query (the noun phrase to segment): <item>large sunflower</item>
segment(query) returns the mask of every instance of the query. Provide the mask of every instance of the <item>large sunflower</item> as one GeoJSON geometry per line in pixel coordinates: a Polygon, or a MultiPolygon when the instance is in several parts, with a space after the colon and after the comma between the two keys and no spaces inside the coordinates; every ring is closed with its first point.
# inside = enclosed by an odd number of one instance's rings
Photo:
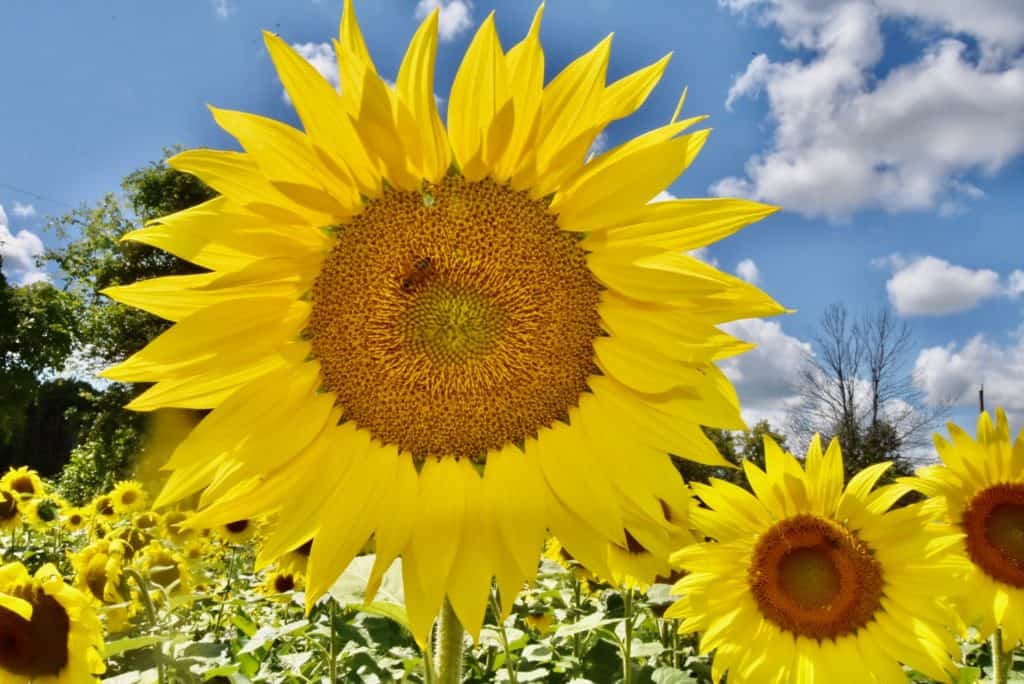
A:
{"type": "Polygon", "coordinates": [[[544,56],[539,39],[541,10],[523,40],[505,52],[489,16],[472,41],[450,89],[446,128],[436,109],[433,74],[437,39],[437,11],[416,30],[393,87],[376,71],[350,5],[346,1],[337,48],[342,94],[276,35],[265,33],[266,45],[305,131],[251,114],[213,109],[214,119],[240,142],[244,153],[193,149],[168,160],[172,167],[195,174],[223,195],[129,234],[126,239],[165,249],[211,271],[109,288],[107,295],[177,322],[144,350],[103,374],[116,381],[157,383],[130,404],[136,410],[176,407],[213,410],[172,454],[161,506],[205,488],[196,524],[215,525],[276,511],[279,520],[261,550],[264,563],[317,535],[310,556],[307,601],[315,602],[372,534],[378,555],[368,591],[371,595],[393,558],[402,556],[410,622],[422,639],[446,594],[464,626],[476,634],[483,619],[491,578],[496,577],[508,611],[523,581],[534,574],[546,528],[552,531],[575,557],[607,577],[606,544],[627,545],[627,533],[666,528],[656,491],[675,474],[667,452],[719,466],[725,463],[699,426],[743,427],[733,387],[713,362],[749,347],[714,327],[728,320],[780,313],[784,309],[758,289],[685,254],[772,213],[775,208],[731,198],[649,202],[688,167],[704,144],[708,130],[683,134],[702,117],[671,122],[588,160],[588,151],[605,125],[640,108],[666,68],[668,57],[606,86],[610,36],[544,85],[544,56]]]}
{"type": "Polygon", "coordinates": [[[936,434],[933,440],[943,463],[918,469],[915,477],[902,480],[909,486],[935,499],[942,505],[945,518],[965,533],[961,551],[971,561],[962,585],[966,590],[958,599],[964,618],[979,625],[982,636],[986,637],[999,626],[1003,630],[1005,647],[1010,649],[1024,637],[1024,430],[1012,442],[1006,414],[998,408],[994,427],[988,413],[982,413],[978,419],[977,441],[956,425],[948,423],[952,444],[936,434]]]}
{"type": "Polygon", "coordinates": [[[930,524],[935,511],[923,504],[888,510],[906,489],[895,484],[870,491],[891,464],[874,464],[854,476],[843,490],[843,464],[838,441],[834,440],[824,454],[815,436],[803,467],[766,437],[766,472],[745,462],[747,478],[755,494],[716,478],[708,485],[692,485],[706,507],[694,507],[690,514],[697,529],[715,541],[691,545],[672,557],[688,574],[673,587],[682,597],[664,616],[683,619],[681,631],[701,631],[700,652],[714,651],[712,679],[717,682],[727,670],[729,682],[906,682],[901,661],[937,680],[947,681],[956,670],[950,655],[960,653],[948,626],[956,623],[955,614],[940,599],[952,590],[950,577],[959,560],[951,550],[960,538],[949,527],[930,524]]]}
{"type": "Polygon", "coordinates": [[[101,624],[94,610],[81,592],[65,584],[56,568],[48,563],[31,576],[19,562],[0,566],[0,663],[0,682],[31,682],[35,684],[75,684],[98,681],[98,675],[106,671],[102,659],[103,637],[101,624]]]}

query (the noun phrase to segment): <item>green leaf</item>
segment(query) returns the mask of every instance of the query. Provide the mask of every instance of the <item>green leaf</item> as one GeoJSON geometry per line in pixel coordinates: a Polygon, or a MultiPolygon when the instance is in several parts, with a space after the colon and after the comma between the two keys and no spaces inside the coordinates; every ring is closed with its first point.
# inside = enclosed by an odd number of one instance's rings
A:
{"type": "Polygon", "coordinates": [[[586,616],[574,623],[563,625],[559,627],[554,636],[557,638],[564,638],[576,634],[590,631],[600,627],[618,622],[618,619],[605,619],[602,613],[596,613],[586,616]]]}
{"type": "Polygon", "coordinates": [[[108,659],[122,653],[150,646],[164,642],[172,637],[165,635],[151,635],[144,636],[124,638],[105,643],[104,654],[108,659]]]}
{"type": "Polygon", "coordinates": [[[669,667],[662,667],[655,670],[651,675],[651,680],[652,684],[695,684],[699,681],[682,671],[669,667]]]}

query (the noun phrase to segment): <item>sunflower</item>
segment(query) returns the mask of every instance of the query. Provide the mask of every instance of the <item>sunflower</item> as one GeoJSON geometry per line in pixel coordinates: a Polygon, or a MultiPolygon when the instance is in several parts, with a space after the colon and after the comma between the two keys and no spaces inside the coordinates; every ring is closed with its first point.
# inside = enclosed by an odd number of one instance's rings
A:
{"type": "Polygon", "coordinates": [[[256,522],[247,518],[243,518],[224,523],[213,528],[214,535],[221,540],[226,543],[234,545],[242,545],[252,540],[256,534],[257,528],[256,522]]]}
{"type": "Polygon", "coordinates": [[[130,561],[134,556],[136,552],[140,551],[152,542],[154,537],[148,530],[137,527],[133,525],[125,525],[111,531],[107,538],[121,542],[123,546],[125,558],[130,561]]]}
{"type": "Polygon", "coordinates": [[[0,530],[11,530],[19,527],[22,521],[21,499],[16,493],[5,487],[0,486],[0,530]]]}
{"type": "Polygon", "coordinates": [[[158,587],[166,594],[188,594],[192,589],[193,584],[191,572],[185,560],[180,554],[158,541],[154,541],[142,549],[137,559],[136,564],[148,580],[158,587]]]}
{"type": "Polygon", "coordinates": [[[108,523],[118,519],[118,513],[112,498],[109,494],[103,494],[94,498],[91,504],[94,514],[97,520],[103,521],[108,523]]]}
{"type": "Polygon", "coordinates": [[[68,507],[62,511],[61,516],[62,522],[65,529],[72,532],[80,530],[87,526],[92,513],[88,508],[82,507],[68,507]]]}
{"type": "Polygon", "coordinates": [[[917,469],[916,477],[900,480],[910,487],[936,499],[942,506],[943,517],[965,534],[960,551],[970,562],[962,584],[967,590],[956,599],[966,621],[978,623],[983,638],[999,627],[1003,631],[1005,647],[1009,650],[1024,637],[1024,430],[1013,443],[1004,410],[998,407],[994,427],[987,411],[979,416],[976,441],[956,424],[948,423],[952,443],[935,434],[934,441],[942,464],[917,469]]]}
{"type": "Polygon", "coordinates": [[[303,575],[280,570],[272,570],[266,574],[263,581],[260,586],[260,590],[263,595],[270,597],[290,593],[294,591],[300,591],[304,588],[305,582],[303,575]]]}
{"type": "Polygon", "coordinates": [[[42,496],[46,490],[44,483],[36,471],[25,466],[16,469],[12,468],[0,479],[0,487],[5,487],[16,493],[23,499],[29,499],[42,496]]]}
{"type": "Polygon", "coordinates": [[[57,569],[51,564],[44,565],[32,577],[20,563],[12,563],[0,567],[0,647],[0,671],[7,674],[0,677],[5,682],[31,682],[35,684],[74,684],[99,681],[98,676],[106,670],[102,659],[103,633],[99,619],[85,596],[77,590],[65,584],[57,569]]]}
{"type": "Polygon", "coordinates": [[[121,584],[126,557],[126,548],[123,542],[107,540],[103,539],[89,544],[70,557],[75,576],[74,583],[77,588],[100,604],[120,603],[126,601],[121,584]]]}
{"type": "Polygon", "coordinates": [[[950,578],[959,561],[952,551],[960,537],[947,526],[933,525],[934,510],[923,504],[888,510],[906,489],[896,484],[870,491],[891,464],[874,464],[854,476],[844,490],[842,455],[835,439],[823,455],[818,437],[811,442],[804,468],[766,436],[766,472],[746,462],[744,466],[754,494],[728,482],[712,479],[709,485],[693,484],[694,491],[708,508],[692,507],[691,518],[697,529],[715,541],[691,545],[673,555],[672,560],[689,573],[672,590],[683,597],[666,611],[665,617],[682,619],[681,632],[701,631],[700,652],[715,651],[711,678],[717,682],[728,671],[728,682],[865,681],[906,681],[900,661],[937,680],[948,681],[957,670],[950,656],[960,653],[955,638],[945,627],[956,623],[955,613],[939,599],[952,591],[950,578]]]}
{"type": "Polygon", "coordinates": [[[109,494],[113,508],[118,514],[123,515],[145,510],[148,502],[148,497],[141,483],[134,480],[119,481],[109,494]]]}
{"type": "Polygon", "coordinates": [[[782,313],[784,309],[758,289],[687,254],[776,211],[753,201],[715,198],[648,203],[690,166],[709,131],[685,132],[703,118],[678,119],[683,100],[668,123],[599,155],[587,155],[604,126],[637,111],[660,79],[669,57],[606,85],[611,35],[545,84],[539,9],[526,37],[505,52],[490,15],[476,32],[450,89],[446,126],[436,110],[433,75],[438,32],[436,10],[416,30],[393,86],[377,73],[348,0],[337,44],[341,95],[280,37],[266,32],[265,43],[305,132],[259,116],[214,108],[213,118],[240,142],[244,152],[191,150],[169,159],[170,167],[197,175],[222,196],[129,233],[124,239],[161,248],[210,270],[106,289],[106,295],[176,322],[140,352],[103,374],[114,381],[156,383],[128,405],[143,412],[164,407],[213,409],[168,459],[171,474],[157,504],[168,504],[205,488],[199,520],[210,526],[278,511],[278,521],[261,551],[265,562],[318,535],[309,562],[307,602],[313,605],[372,534],[378,557],[367,586],[371,597],[395,556],[402,556],[410,623],[421,642],[446,595],[463,625],[475,636],[481,626],[493,576],[503,589],[505,613],[525,579],[533,577],[547,528],[583,563],[607,576],[606,544],[626,545],[629,528],[665,529],[656,490],[674,471],[668,453],[715,465],[727,465],[700,427],[743,428],[736,393],[714,362],[750,347],[714,327],[729,320],[782,313]]]}
{"type": "Polygon", "coordinates": [[[181,546],[198,535],[196,531],[182,524],[189,519],[189,513],[179,510],[172,510],[163,515],[160,522],[164,537],[169,540],[181,546]]]}
{"type": "Polygon", "coordinates": [[[38,528],[45,528],[58,521],[61,514],[61,503],[58,501],[49,497],[31,499],[23,504],[25,520],[33,527],[38,528]]]}
{"type": "Polygon", "coordinates": [[[301,575],[305,576],[310,555],[312,550],[313,540],[310,539],[298,547],[287,552],[275,560],[276,567],[279,571],[295,575],[301,575]]]}

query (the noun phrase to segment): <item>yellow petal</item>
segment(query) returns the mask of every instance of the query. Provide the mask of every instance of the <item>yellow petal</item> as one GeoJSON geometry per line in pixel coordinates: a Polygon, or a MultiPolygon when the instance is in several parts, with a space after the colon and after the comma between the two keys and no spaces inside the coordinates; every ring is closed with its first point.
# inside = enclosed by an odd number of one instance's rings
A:
{"type": "Polygon", "coordinates": [[[543,95],[545,58],[539,39],[539,33],[544,7],[542,3],[537,10],[526,37],[507,52],[506,58],[514,112],[512,132],[502,157],[495,166],[495,178],[499,181],[505,181],[520,170],[526,151],[537,131],[538,117],[543,95]]]}
{"type": "Polygon", "coordinates": [[[470,44],[454,79],[449,98],[448,117],[448,131],[455,157],[460,164],[465,164],[478,153],[485,141],[485,136],[495,116],[509,98],[508,69],[494,23],[493,11],[480,27],[470,44]]]}
{"type": "Polygon", "coordinates": [[[592,230],[622,221],[672,183],[690,164],[700,151],[710,131],[703,130],[642,148],[624,158],[609,162],[595,161],[588,173],[558,192],[549,209],[559,215],[559,225],[565,230],[584,231],[592,230]]]}
{"type": "Polygon", "coordinates": [[[464,543],[460,544],[447,583],[447,595],[460,622],[474,641],[478,641],[487,606],[497,555],[497,532],[491,505],[484,491],[483,483],[473,468],[462,470],[466,500],[466,506],[462,530],[464,543]]]}
{"type": "Polygon", "coordinates": [[[420,491],[418,501],[417,523],[407,548],[424,562],[419,563],[419,582],[433,593],[439,587],[443,596],[453,562],[462,538],[462,527],[465,516],[465,483],[467,479],[467,470],[475,476],[470,463],[465,459],[442,458],[426,460],[419,474],[420,491]]]}
{"type": "Polygon", "coordinates": [[[440,118],[434,94],[434,86],[438,22],[438,10],[434,9],[423,22],[411,40],[398,73],[396,88],[399,97],[408,107],[416,127],[416,138],[418,142],[417,167],[421,177],[431,182],[437,182],[443,177],[451,163],[451,151],[446,132],[440,118]]]}
{"type": "Polygon", "coordinates": [[[323,150],[330,158],[332,162],[340,167],[344,165],[353,178],[361,193],[373,197],[380,194],[380,177],[375,166],[368,156],[347,114],[346,108],[339,95],[311,64],[274,34],[265,31],[264,38],[267,49],[276,67],[279,76],[301,120],[306,133],[317,147],[323,150]]]}
{"type": "Polygon", "coordinates": [[[551,493],[541,473],[535,450],[520,451],[515,445],[508,444],[499,452],[489,452],[487,461],[484,480],[485,495],[491,503],[496,526],[502,542],[511,557],[524,576],[535,574],[546,528],[545,513],[551,493]]]}
{"type": "Polygon", "coordinates": [[[286,343],[295,339],[309,316],[309,303],[285,298],[261,298],[257,297],[218,303],[202,309],[182,320],[125,361],[100,373],[101,377],[124,382],[151,381],[184,377],[219,368],[247,365],[277,351],[286,343]]]}
{"type": "Polygon", "coordinates": [[[598,118],[604,121],[616,120],[630,115],[640,107],[660,80],[671,58],[671,52],[656,62],[616,81],[607,87],[601,97],[601,104],[599,109],[598,118]]]}
{"type": "Polygon", "coordinates": [[[417,472],[410,456],[395,452],[385,456],[396,460],[394,481],[389,485],[389,504],[380,508],[378,515],[379,519],[375,535],[375,560],[368,582],[365,596],[367,603],[371,601],[379,588],[383,576],[394,560],[406,547],[411,536],[419,506],[418,495],[419,484],[417,472]]]}

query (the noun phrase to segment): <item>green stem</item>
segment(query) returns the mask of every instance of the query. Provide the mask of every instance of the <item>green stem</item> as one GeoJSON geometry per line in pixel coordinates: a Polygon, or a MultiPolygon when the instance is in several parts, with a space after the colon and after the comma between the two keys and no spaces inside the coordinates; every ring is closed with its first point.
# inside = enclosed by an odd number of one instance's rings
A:
{"type": "Polygon", "coordinates": [[[331,598],[328,603],[329,611],[329,659],[328,666],[329,680],[330,684],[337,682],[337,659],[335,633],[335,601],[331,598]]]}
{"type": "Polygon", "coordinates": [[[437,684],[460,684],[462,677],[464,638],[464,630],[447,598],[445,598],[437,623],[436,658],[437,684]]]}
{"type": "MultiPolygon", "coordinates": [[[[134,569],[124,568],[125,575],[129,577],[135,582],[139,589],[141,603],[143,604],[150,625],[154,630],[158,627],[157,613],[155,607],[149,594],[149,586],[145,579],[134,569]]],[[[158,684],[163,684],[164,680],[164,676],[162,642],[156,642],[152,647],[154,651],[157,669],[158,684]]]]}
{"type": "Polygon", "coordinates": [[[510,684],[517,684],[517,673],[513,663],[512,654],[505,627],[501,619],[501,614],[500,605],[494,589],[493,588],[490,597],[491,607],[495,617],[496,626],[503,648],[505,655],[505,668],[508,675],[508,680],[510,684]]]}
{"type": "Polygon", "coordinates": [[[235,563],[236,551],[232,545],[229,552],[225,591],[220,602],[219,602],[217,615],[215,620],[214,633],[215,639],[219,640],[224,607],[231,593],[233,587],[235,563]]]}
{"type": "MultiPolygon", "coordinates": [[[[581,599],[582,591],[581,584],[573,574],[572,578],[573,598],[573,604],[572,608],[573,616],[573,622],[579,621],[581,614],[581,599]]],[[[577,633],[572,634],[573,643],[574,669],[581,666],[582,652],[581,634],[577,633]]]]}
{"type": "Polygon", "coordinates": [[[679,619],[673,619],[670,624],[671,636],[671,646],[672,668],[679,669],[679,636],[678,632],[679,626],[679,619]]]}
{"type": "Polygon", "coordinates": [[[1004,652],[1001,629],[997,628],[993,633],[990,640],[992,654],[993,684],[1007,684],[1010,661],[1012,660],[1012,652],[1004,652]]]}
{"type": "Polygon", "coordinates": [[[623,594],[624,630],[625,634],[622,644],[623,678],[623,684],[632,684],[631,649],[632,634],[633,630],[632,592],[632,588],[626,588],[623,594]]]}

